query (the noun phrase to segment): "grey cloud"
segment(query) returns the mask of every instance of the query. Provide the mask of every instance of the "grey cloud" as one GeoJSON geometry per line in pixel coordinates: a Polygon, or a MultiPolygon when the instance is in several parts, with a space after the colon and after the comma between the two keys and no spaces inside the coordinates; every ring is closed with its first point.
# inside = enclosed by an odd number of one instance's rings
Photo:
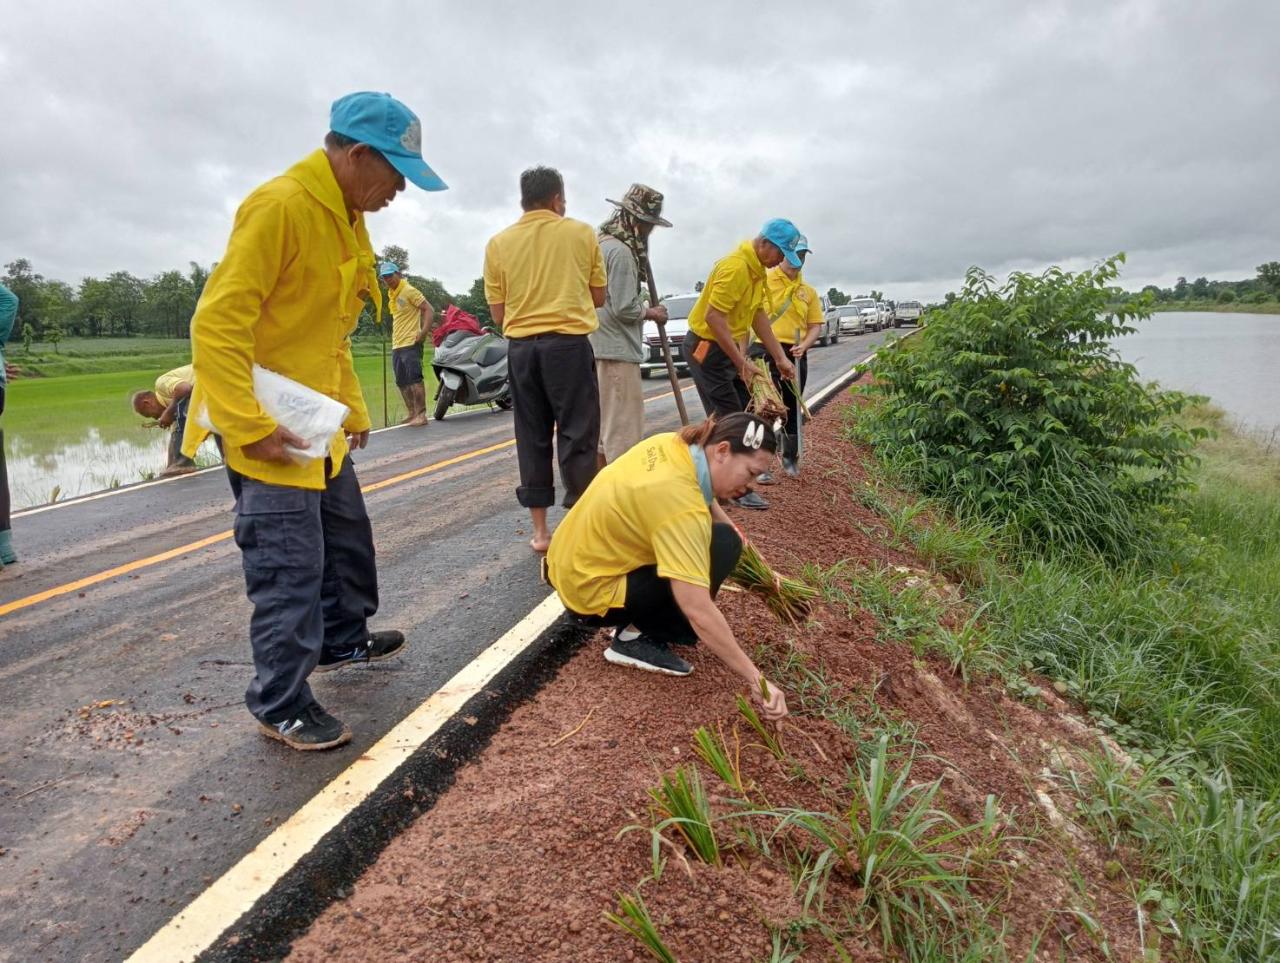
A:
{"type": "Polygon", "coordinates": [[[331,99],[351,89],[390,89],[423,115],[425,155],[453,188],[439,196],[408,193],[369,223],[375,242],[409,247],[414,268],[463,291],[478,274],[485,239],[518,215],[516,176],[531,163],[553,163],[566,174],[570,213],[595,224],[609,212],[603,200],[639,180],[664,190],[673,228],[655,239],[655,269],[664,290],[691,287],[716,259],[770,216],[791,216],[816,248],[808,273],[817,286],[937,298],[974,263],[994,271],[1088,262],[1123,248],[1131,254],[1126,283],[1168,282],[1179,272],[1241,277],[1279,254],[1280,72],[1273,53],[1280,8],[1266,0],[1215,4],[1148,2],[1022,4],[990,1],[961,5],[812,3],[792,8],[666,2],[636,9],[582,4],[365,4],[356,17],[339,3],[27,5],[9,12],[0,45],[0,96],[7,124],[0,155],[0,260],[28,256],[44,274],[70,280],[123,268],[142,274],[219,258],[235,206],[247,191],[318,144],[331,99]]]}

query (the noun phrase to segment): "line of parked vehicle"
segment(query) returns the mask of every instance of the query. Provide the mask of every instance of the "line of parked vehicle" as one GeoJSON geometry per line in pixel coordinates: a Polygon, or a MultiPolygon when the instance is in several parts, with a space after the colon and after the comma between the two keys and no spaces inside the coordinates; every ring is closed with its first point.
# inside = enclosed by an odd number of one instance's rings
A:
{"type": "MultiPolygon", "coordinates": [[[[854,298],[849,304],[833,307],[823,295],[824,327],[816,345],[824,346],[838,343],[842,334],[861,334],[903,324],[919,324],[924,307],[917,301],[902,301],[895,305],[869,298],[854,298]]],[[[682,374],[688,370],[680,354],[688,327],[687,319],[699,295],[695,292],[670,296],[661,302],[669,309],[666,329],[673,359],[682,374]]],[[[647,321],[644,327],[644,339],[648,354],[641,366],[642,377],[648,378],[654,371],[665,372],[665,362],[662,356],[658,329],[655,322],[647,321]]]]}

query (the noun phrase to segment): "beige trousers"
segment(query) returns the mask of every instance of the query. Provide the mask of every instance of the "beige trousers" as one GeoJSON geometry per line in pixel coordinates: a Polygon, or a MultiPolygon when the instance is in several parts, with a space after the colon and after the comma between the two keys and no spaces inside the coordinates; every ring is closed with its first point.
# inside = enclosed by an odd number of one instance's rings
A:
{"type": "Polygon", "coordinates": [[[625,361],[596,359],[601,413],[599,450],[608,462],[612,462],[642,440],[644,429],[644,406],[640,368],[638,364],[625,361]]]}

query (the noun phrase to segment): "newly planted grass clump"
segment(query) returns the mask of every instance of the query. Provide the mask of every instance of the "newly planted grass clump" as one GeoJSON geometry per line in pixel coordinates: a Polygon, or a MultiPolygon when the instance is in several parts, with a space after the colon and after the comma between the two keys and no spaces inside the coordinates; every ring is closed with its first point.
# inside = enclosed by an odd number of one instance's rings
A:
{"type": "Polygon", "coordinates": [[[650,796],[661,821],[653,827],[653,853],[655,866],[659,859],[659,839],[664,830],[672,828],[684,839],[690,849],[702,862],[718,866],[721,862],[721,851],[710,803],[696,768],[692,766],[682,766],[671,775],[663,774],[658,787],[650,790],[650,796]]]}
{"type": "Polygon", "coordinates": [[[607,912],[603,915],[607,921],[635,939],[652,958],[660,963],[678,963],[677,959],[663,940],[641,896],[637,894],[619,894],[617,913],[607,912]]]}
{"type": "Polygon", "coordinates": [[[740,798],[746,798],[747,791],[741,765],[741,747],[736,728],[734,730],[734,746],[730,747],[720,726],[713,732],[706,726],[694,730],[693,737],[695,752],[722,781],[740,798]]]}

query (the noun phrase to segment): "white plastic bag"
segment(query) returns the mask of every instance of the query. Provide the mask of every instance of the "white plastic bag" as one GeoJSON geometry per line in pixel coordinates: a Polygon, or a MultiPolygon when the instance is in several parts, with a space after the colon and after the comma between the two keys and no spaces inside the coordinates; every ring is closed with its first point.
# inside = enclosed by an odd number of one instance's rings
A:
{"type": "MultiPolygon", "coordinates": [[[[350,410],[347,406],[317,391],[254,363],[252,371],[254,394],[263,410],[280,425],[307,441],[310,446],[305,449],[285,448],[292,458],[301,463],[328,457],[329,440],[340,429],[350,410]]],[[[219,432],[208,417],[207,407],[203,406],[195,419],[199,425],[213,432],[219,432]]]]}

